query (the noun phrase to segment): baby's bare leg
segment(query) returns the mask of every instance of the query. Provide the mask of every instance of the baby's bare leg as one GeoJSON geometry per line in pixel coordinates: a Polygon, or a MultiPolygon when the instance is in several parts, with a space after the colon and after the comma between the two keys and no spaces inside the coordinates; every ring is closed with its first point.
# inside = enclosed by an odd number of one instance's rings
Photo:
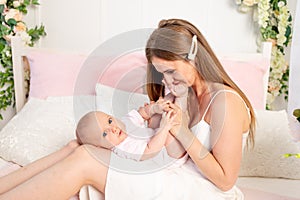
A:
{"type": "Polygon", "coordinates": [[[165,145],[167,152],[170,157],[178,159],[184,156],[186,152],[185,150],[179,141],[170,133],[169,132],[165,145]]]}

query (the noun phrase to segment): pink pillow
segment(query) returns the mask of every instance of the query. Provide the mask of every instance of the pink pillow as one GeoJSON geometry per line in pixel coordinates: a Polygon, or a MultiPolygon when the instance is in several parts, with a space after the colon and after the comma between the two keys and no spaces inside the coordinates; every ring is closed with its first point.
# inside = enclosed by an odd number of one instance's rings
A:
{"type": "MultiPolygon", "coordinates": [[[[248,97],[254,108],[259,109],[265,109],[266,100],[265,97],[266,93],[265,86],[264,77],[269,67],[269,60],[266,58],[243,54],[240,56],[238,55],[223,57],[220,60],[227,73],[246,95],[248,97]]],[[[122,56],[114,61],[112,64],[107,67],[98,80],[99,83],[123,90],[134,92],[145,92],[144,84],[146,81],[146,71],[147,61],[144,52],[134,52],[129,54],[122,56]]]]}
{"type": "Polygon", "coordinates": [[[264,111],[266,105],[265,98],[266,91],[265,90],[264,76],[269,68],[269,63],[268,59],[264,58],[255,59],[246,61],[241,61],[223,58],[220,61],[228,74],[232,79],[240,88],[245,94],[248,98],[254,108],[259,109],[263,109],[264,111]]]}
{"type": "Polygon", "coordinates": [[[44,51],[31,51],[27,57],[30,65],[30,86],[29,97],[41,98],[42,99],[46,98],[49,96],[72,96],[74,92],[74,87],[77,76],[84,61],[86,57],[82,55],[75,54],[59,53],[44,51]]]}
{"type": "Polygon", "coordinates": [[[145,56],[145,53],[141,51],[136,51],[138,52],[133,52],[122,56],[114,60],[105,70],[100,76],[98,80],[98,83],[120,89],[121,90],[128,91],[132,92],[145,93],[146,74],[147,60],[145,56]]]}

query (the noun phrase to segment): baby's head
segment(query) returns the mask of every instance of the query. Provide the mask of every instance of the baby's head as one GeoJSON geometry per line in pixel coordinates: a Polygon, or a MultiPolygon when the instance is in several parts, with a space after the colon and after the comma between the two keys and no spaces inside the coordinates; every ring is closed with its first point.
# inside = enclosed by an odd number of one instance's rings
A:
{"type": "Polygon", "coordinates": [[[90,144],[99,147],[110,149],[119,144],[128,136],[125,132],[125,125],[119,120],[103,112],[99,111],[93,111],[84,115],[80,120],[77,125],[76,132],[77,139],[80,144],[90,144]]]}

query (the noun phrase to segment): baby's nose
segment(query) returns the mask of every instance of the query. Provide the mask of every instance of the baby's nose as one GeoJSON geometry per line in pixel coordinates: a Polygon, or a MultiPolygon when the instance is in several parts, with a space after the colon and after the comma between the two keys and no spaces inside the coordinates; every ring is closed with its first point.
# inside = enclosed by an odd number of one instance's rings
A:
{"type": "Polygon", "coordinates": [[[118,127],[114,127],[116,126],[112,127],[111,128],[112,133],[117,133],[118,129],[118,127]]]}

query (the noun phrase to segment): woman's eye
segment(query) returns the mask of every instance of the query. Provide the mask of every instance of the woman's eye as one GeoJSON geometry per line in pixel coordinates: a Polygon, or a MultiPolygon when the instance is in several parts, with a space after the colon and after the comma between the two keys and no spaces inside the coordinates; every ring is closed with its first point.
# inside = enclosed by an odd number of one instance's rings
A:
{"type": "Polygon", "coordinates": [[[169,70],[164,73],[168,74],[172,74],[176,71],[172,70],[169,70]]]}
{"type": "Polygon", "coordinates": [[[108,120],[109,125],[110,124],[114,121],[110,118],[108,120]]]}

